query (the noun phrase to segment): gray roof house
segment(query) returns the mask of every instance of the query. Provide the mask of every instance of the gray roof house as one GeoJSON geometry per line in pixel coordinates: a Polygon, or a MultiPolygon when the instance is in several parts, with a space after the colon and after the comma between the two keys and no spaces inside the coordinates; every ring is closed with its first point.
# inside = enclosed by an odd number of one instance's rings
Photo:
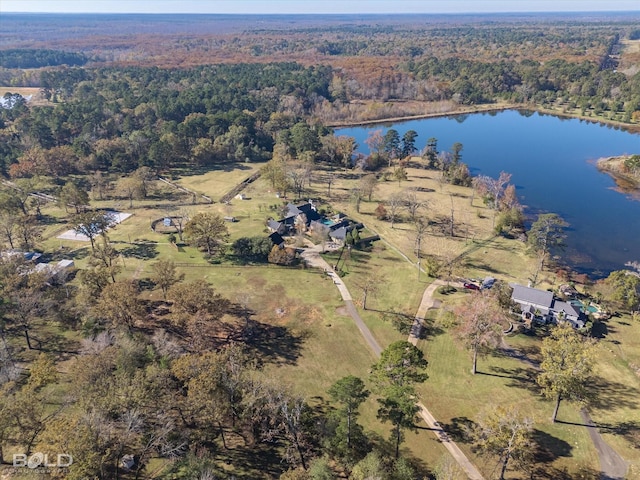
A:
{"type": "Polygon", "coordinates": [[[286,229],[286,227],[281,221],[277,221],[270,218],[267,222],[267,226],[271,232],[275,232],[276,233],[281,234],[285,233],[286,229]]]}
{"type": "Polygon", "coordinates": [[[580,310],[573,304],[561,301],[556,299],[552,292],[541,290],[516,284],[510,284],[513,288],[511,299],[520,305],[523,317],[531,320],[540,319],[545,323],[558,323],[558,321],[567,321],[575,328],[580,328],[584,327],[584,316],[580,310]]]}
{"type": "Polygon", "coordinates": [[[345,241],[347,233],[351,230],[351,228],[347,226],[343,226],[331,231],[329,234],[330,238],[337,242],[342,243],[345,241]]]}

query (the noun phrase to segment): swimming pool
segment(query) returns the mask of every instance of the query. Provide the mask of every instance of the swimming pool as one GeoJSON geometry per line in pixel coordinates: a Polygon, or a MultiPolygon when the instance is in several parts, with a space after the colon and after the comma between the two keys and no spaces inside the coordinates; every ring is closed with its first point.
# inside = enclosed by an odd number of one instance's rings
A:
{"type": "Polygon", "coordinates": [[[572,300],[570,303],[573,305],[578,307],[582,311],[586,313],[594,313],[598,312],[598,308],[592,305],[589,305],[585,307],[585,305],[582,301],[578,300],[572,300]]]}

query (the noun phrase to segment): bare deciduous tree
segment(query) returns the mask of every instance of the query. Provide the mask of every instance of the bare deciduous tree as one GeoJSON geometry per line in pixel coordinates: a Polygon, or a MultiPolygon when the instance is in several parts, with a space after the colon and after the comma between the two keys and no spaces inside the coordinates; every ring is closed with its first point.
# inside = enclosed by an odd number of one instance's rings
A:
{"type": "Polygon", "coordinates": [[[460,322],[457,332],[458,337],[473,353],[472,374],[477,373],[477,361],[478,355],[496,347],[502,335],[502,331],[508,320],[496,297],[489,291],[483,291],[470,293],[456,310],[456,314],[460,322]]]}
{"type": "Polygon", "coordinates": [[[396,192],[391,194],[386,202],[388,214],[389,219],[391,223],[391,228],[394,228],[394,225],[398,218],[400,210],[404,207],[405,203],[405,197],[404,192],[396,192]]]}

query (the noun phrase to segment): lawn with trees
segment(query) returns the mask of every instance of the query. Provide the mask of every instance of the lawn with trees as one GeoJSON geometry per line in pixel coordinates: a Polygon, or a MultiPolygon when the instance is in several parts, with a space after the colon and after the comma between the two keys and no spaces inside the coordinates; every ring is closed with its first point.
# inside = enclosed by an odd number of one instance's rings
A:
{"type": "Polygon", "coordinates": [[[416,402],[425,403],[445,431],[488,478],[596,478],[601,467],[579,411],[586,407],[604,438],[629,462],[629,476],[640,474],[636,453],[640,420],[638,394],[640,277],[635,262],[597,282],[568,273],[559,261],[565,221],[554,213],[541,214],[528,229],[509,174],[473,177],[464,163],[465,147],[457,141],[447,152],[435,139],[379,128],[367,140],[372,155],[355,157],[355,139],[335,136],[327,125],[410,114],[417,104],[425,111],[493,108],[508,103],[634,125],[638,120],[640,89],[628,49],[612,65],[611,51],[635,41],[627,21],[585,22],[562,19],[514,29],[512,23],[455,25],[385,23],[374,28],[332,23],[314,31],[294,25],[280,30],[188,38],[168,37],[162,48],[143,33],[122,41],[147,49],[144,58],[124,65],[107,36],[99,45],[90,37],[62,38],[59,50],[25,45],[1,53],[0,84],[40,87],[44,100],[34,104],[9,91],[0,110],[0,242],[5,253],[0,260],[0,461],[9,462],[13,453],[70,452],[75,460],[65,478],[394,478],[457,478],[456,466],[436,437],[419,423],[416,402]],[[526,327],[511,311],[509,282],[529,282],[554,291],[569,282],[610,317],[591,318],[583,332],[560,326],[526,327]],[[326,228],[309,233],[301,216],[283,249],[268,240],[267,219],[279,219],[287,203],[309,201],[326,216],[341,213],[365,228],[348,232],[343,249],[328,248],[326,228]],[[363,320],[383,350],[379,359],[369,350],[330,277],[301,263],[296,248],[315,242],[349,290],[363,320]],[[425,290],[436,278],[442,281],[416,346],[406,341],[425,290]],[[483,293],[460,288],[461,280],[498,276],[495,289],[483,293]],[[36,268],[21,251],[42,253],[42,265],[73,259],[74,269],[36,268]],[[85,242],[58,237],[68,229],[87,237],[85,242]],[[113,210],[134,214],[120,224],[113,222],[113,210]],[[66,41],[85,53],[62,51],[66,41]]]}

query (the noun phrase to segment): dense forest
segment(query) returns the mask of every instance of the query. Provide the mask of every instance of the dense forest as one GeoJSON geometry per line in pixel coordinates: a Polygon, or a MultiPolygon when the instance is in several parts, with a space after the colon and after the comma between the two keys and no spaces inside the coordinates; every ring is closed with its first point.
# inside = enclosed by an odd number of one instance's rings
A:
{"type": "Polygon", "coordinates": [[[0,50],[0,67],[9,69],[20,68],[37,68],[49,66],[58,66],[62,65],[73,66],[81,66],[87,63],[88,60],[86,56],[80,53],[51,50],[23,49],[11,49],[9,50],[0,50]]]}
{"type": "Polygon", "coordinates": [[[185,162],[202,167],[212,163],[247,159],[257,161],[270,159],[276,135],[291,128],[290,142],[293,148],[305,148],[304,141],[317,142],[322,129],[300,121],[308,116],[316,103],[327,97],[332,69],[323,66],[305,68],[293,63],[264,65],[250,64],[201,67],[185,70],[128,67],[90,70],[72,68],[42,72],[42,90],[53,105],[30,108],[18,101],[12,108],[1,110],[3,124],[8,127],[3,130],[3,172],[18,176],[41,174],[63,175],[100,169],[129,172],[143,165],[163,169],[185,162]]]}
{"type": "Polygon", "coordinates": [[[330,24],[324,27],[302,25],[213,35],[191,36],[167,35],[160,46],[152,36],[109,37],[96,46],[94,36],[65,38],[49,42],[66,50],[24,48],[1,50],[0,85],[39,86],[49,103],[41,107],[2,109],[2,172],[6,175],[13,164],[13,174],[20,177],[23,166],[49,150],[71,147],[81,169],[114,167],[126,172],[141,164],[162,168],[187,160],[202,164],[234,158],[268,160],[278,132],[304,120],[321,136],[317,123],[331,124],[413,114],[419,111],[455,111],[458,107],[500,103],[532,107],[630,124],[637,123],[640,116],[640,78],[635,50],[624,47],[636,30],[625,16],[605,22],[573,21],[552,18],[538,24],[511,18],[504,26],[486,20],[469,24],[426,22],[422,25],[383,23],[368,25],[330,24]],[[134,152],[127,156],[130,165],[118,165],[124,152],[134,152]],[[89,57],[97,59],[83,69],[70,66],[85,63],[89,57]]]}
{"type": "Polygon", "coordinates": [[[347,113],[352,102],[371,100],[391,102],[395,100],[447,101],[459,105],[491,104],[499,100],[548,108],[560,104],[564,112],[573,110],[627,123],[637,122],[640,113],[640,74],[629,76],[588,61],[574,63],[559,59],[543,63],[534,61],[486,63],[463,59],[430,57],[424,60],[406,62],[393,77],[381,77],[358,81],[328,66],[306,67],[293,63],[220,65],[177,69],[133,67],[114,67],[91,69],[68,68],[41,71],[40,82],[43,95],[51,104],[29,108],[22,102],[0,111],[2,126],[2,172],[18,176],[23,172],[37,173],[30,165],[38,164],[47,171],[52,171],[41,158],[55,155],[56,150],[70,148],[79,160],[67,163],[82,171],[98,168],[130,171],[142,165],[165,168],[187,161],[202,165],[236,159],[267,160],[278,134],[301,122],[314,132],[316,143],[324,132],[313,119],[336,120],[347,113]]]}

